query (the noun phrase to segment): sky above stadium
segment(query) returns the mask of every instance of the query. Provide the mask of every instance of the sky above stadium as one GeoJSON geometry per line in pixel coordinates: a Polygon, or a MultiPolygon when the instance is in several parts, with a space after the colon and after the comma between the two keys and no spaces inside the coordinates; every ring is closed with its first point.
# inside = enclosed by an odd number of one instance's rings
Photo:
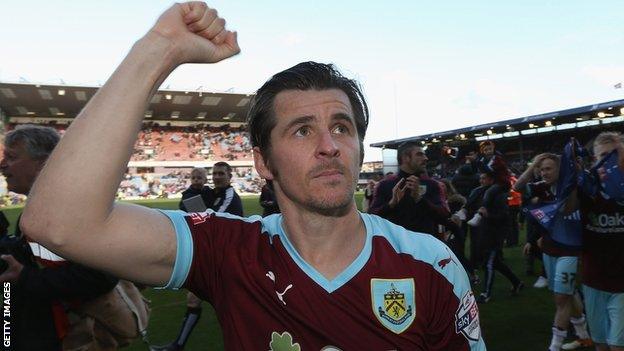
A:
{"type": "MultiPolygon", "coordinates": [[[[162,85],[171,89],[194,90],[199,87],[208,91],[254,92],[273,73],[307,60],[335,63],[346,75],[360,80],[372,114],[365,144],[575,107],[624,98],[624,89],[615,89],[613,85],[624,81],[624,32],[621,27],[624,1],[373,1],[219,1],[208,2],[227,20],[229,29],[237,30],[242,53],[232,60],[214,65],[185,65],[177,69],[162,85]]],[[[149,29],[156,19],[173,2],[156,0],[110,1],[19,1],[3,0],[0,5],[0,80],[55,84],[59,83],[89,85],[103,84],[137,39],[149,29]]],[[[381,149],[367,147],[365,161],[381,160],[381,149]]]]}

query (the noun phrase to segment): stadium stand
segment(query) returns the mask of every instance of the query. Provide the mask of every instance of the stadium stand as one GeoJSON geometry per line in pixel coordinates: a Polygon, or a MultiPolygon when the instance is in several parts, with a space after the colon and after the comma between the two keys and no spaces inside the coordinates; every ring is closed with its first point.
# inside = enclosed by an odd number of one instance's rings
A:
{"type": "MultiPolygon", "coordinates": [[[[612,101],[541,114],[446,131],[427,134],[406,138],[385,141],[371,144],[372,147],[381,147],[387,154],[395,153],[399,145],[405,142],[417,142],[426,147],[429,160],[428,168],[431,175],[442,178],[452,175],[461,164],[461,160],[468,152],[477,150],[478,143],[485,140],[495,140],[497,150],[503,153],[512,171],[517,174],[521,173],[526,167],[528,161],[538,154],[544,152],[560,152],[572,136],[585,145],[601,131],[612,130],[622,130],[624,126],[624,100],[612,101]]],[[[392,156],[384,156],[384,160],[388,157],[392,160],[392,156]]]]}

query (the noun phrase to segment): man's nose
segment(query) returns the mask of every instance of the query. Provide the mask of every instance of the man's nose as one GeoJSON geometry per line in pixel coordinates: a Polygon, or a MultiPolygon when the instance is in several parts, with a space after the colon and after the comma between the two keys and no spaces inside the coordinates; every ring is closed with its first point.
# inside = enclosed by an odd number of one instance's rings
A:
{"type": "Polygon", "coordinates": [[[331,157],[335,157],[339,156],[339,149],[335,139],[332,134],[328,131],[320,134],[317,147],[317,156],[331,157]]]}

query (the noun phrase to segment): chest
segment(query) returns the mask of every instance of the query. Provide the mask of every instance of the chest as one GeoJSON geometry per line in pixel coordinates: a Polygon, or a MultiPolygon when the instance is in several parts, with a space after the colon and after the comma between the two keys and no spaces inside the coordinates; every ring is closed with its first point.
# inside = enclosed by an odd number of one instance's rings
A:
{"type": "Polygon", "coordinates": [[[226,271],[230,278],[224,280],[214,297],[214,305],[222,325],[226,341],[234,348],[258,349],[270,344],[289,345],[300,344],[302,350],[345,350],[358,349],[363,350],[426,349],[431,335],[436,335],[432,329],[439,317],[434,308],[436,300],[446,298],[439,295],[437,287],[433,284],[430,270],[408,263],[401,257],[388,257],[384,254],[372,255],[364,266],[347,281],[319,283],[313,272],[307,272],[295,263],[287,253],[279,250],[261,253],[258,260],[250,260],[248,264],[232,261],[231,270],[226,271]],[[251,340],[258,344],[240,344],[251,340]]]}

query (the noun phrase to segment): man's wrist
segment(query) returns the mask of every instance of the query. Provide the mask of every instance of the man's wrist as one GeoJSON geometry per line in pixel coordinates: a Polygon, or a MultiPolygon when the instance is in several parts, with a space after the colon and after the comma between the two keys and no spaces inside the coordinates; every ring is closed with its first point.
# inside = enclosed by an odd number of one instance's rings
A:
{"type": "Polygon", "coordinates": [[[153,31],[150,31],[137,41],[136,41],[128,56],[134,61],[138,61],[142,64],[154,69],[158,77],[167,76],[176,68],[183,63],[181,59],[182,55],[173,41],[153,31]]]}

